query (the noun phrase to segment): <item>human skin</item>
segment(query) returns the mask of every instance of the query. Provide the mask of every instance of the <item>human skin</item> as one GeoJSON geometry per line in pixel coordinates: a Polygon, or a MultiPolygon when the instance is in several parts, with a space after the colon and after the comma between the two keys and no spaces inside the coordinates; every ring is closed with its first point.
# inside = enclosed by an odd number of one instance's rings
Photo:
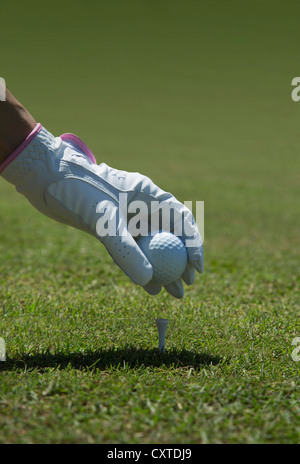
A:
{"type": "Polygon", "coordinates": [[[37,124],[34,118],[28,111],[11,93],[7,88],[6,91],[6,97],[5,101],[0,101],[0,164],[4,162],[21,144],[31,132],[37,124]]]}

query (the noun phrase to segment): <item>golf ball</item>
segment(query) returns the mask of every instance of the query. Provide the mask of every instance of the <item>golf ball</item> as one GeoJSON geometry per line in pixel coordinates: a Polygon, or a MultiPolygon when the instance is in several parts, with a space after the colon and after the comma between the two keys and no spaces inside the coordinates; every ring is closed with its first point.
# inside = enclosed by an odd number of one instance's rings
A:
{"type": "Polygon", "coordinates": [[[139,239],[138,244],[142,251],[153,267],[153,277],[152,282],[157,283],[162,285],[166,285],[178,279],[183,273],[187,264],[187,250],[180,238],[169,232],[161,231],[163,232],[158,232],[153,235],[144,236],[139,239]]]}

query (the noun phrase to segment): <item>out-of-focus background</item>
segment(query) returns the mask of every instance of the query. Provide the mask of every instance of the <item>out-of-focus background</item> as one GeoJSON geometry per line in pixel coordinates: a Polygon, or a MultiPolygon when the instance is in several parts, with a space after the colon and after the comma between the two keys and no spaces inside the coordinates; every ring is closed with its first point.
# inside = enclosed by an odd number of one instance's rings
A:
{"type": "Polygon", "coordinates": [[[48,3],[5,1],[1,1],[1,72],[9,88],[43,125],[56,135],[68,131],[76,133],[92,148],[99,163],[105,161],[118,168],[145,172],[164,188],[185,200],[205,200],[207,240],[216,230],[225,235],[245,220],[249,223],[248,238],[267,227],[273,230],[272,238],[287,239],[291,231],[290,223],[293,219],[287,210],[295,195],[298,182],[296,164],[298,159],[300,106],[291,100],[291,79],[299,74],[297,63],[299,34],[297,8],[294,3],[246,1],[135,1],[53,1],[48,3]],[[276,215],[276,227],[270,217],[270,204],[276,215]]]}
{"type": "Polygon", "coordinates": [[[15,384],[13,397],[5,403],[7,409],[0,441],[41,442],[188,442],[298,442],[295,424],[298,365],[291,358],[292,340],[299,334],[299,199],[300,103],[292,100],[292,78],[300,75],[299,52],[299,26],[300,8],[295,1],[268,1],[72,0],[46,2],[2,0],[0,7],[0,76],[6,80],[7,87],[47,129],[57,136],[67,131],[77,134],[93,151],[97,160],[119,169],[142,172],[165,190],[170,191],[181,201],[205,201],[205,273],[188,289],[184,301],[175,301],[164,292],[155,299],[130,283],[94,239],[41,216],[8,184],[0,178],[0,268],[1,272],[0,333],[6,340],[10,358],[1,397],[15,384]],[[169,346],[174,347],[163,369],[147,348],[156,346],[155,317],[170,318],[169,346]],[[23,387],[19,381],[24,373],[20,359],[33,370],[23,387]],[[71,391],[74,399],[68,411],[64,402],[64,391],[71,391]],[[25,397],[30,400],[24,413],[14,406],[25,397]],[[55,424],[60,416],[58,427],[47,428],[47,421],[55,424]],[[164,390],[164,416],[159,414],[164,390]],[[88,365],[100,369],[91,376],[88,365]],[[68,419],[71,410],[76,427],[68,419]],[[43,377],[34,377],[42,369],[43,377]],[[37,419],[30,419],[31,410],[37,419]]]}

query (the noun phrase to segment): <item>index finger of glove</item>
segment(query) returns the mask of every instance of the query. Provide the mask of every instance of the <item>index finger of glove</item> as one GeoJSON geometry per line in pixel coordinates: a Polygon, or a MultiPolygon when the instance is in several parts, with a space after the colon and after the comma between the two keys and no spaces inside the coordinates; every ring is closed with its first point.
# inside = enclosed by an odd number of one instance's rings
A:
{"type": "Polygon", "coordinates": [[[137,245],[132,236],[128,232],[128,236],[118,236],[112,237],[108,235],[101,240],[114,261],[133,282],[141,286],[145,286],[152,278],[153,273],[152,266],[137,245]]]}
{"type": "MultiPolygon", "coordinates": [[[[99,239],[103,244],[114,261],[133,282],[141,286],[145,286],[152,278],[153,274],[153,270],[150,263],[139,247],[127,228],[125,221],[121,217],[118,226],[106,229],[103,227],[97,227],[97,232],[99,239]]],[[[112,202],[107,202],[107,206],[102,204],[102,210],[109,208],[109,212],[107,214],[111,221],[111,224],[117,224],[116,218],[120,215],[119,214],[117,207],[112,207],[112,202]]]]}
{"type": "Polygon", "coordinates": [[[204,271],[204,261],[203,244],[201,236],[191,211],[186,208],[184,215],[184,222],[183,233],[182,237],[184,240],[188,255],[189,263],[200,273],[204,271]]]}

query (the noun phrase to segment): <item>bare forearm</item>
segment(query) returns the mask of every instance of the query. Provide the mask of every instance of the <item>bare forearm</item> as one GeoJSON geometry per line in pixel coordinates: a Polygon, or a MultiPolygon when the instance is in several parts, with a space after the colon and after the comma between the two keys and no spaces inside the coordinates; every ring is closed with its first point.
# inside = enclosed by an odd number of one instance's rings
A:
{"type": "Polygon", "coordinates": [[[0,101],[0,163],[4,162],[10,155],[26,138],[34,128],[36,125],[36,121],[23,105],[17,101],[13,95],[6,89],[6,101],[0,101]]]}

